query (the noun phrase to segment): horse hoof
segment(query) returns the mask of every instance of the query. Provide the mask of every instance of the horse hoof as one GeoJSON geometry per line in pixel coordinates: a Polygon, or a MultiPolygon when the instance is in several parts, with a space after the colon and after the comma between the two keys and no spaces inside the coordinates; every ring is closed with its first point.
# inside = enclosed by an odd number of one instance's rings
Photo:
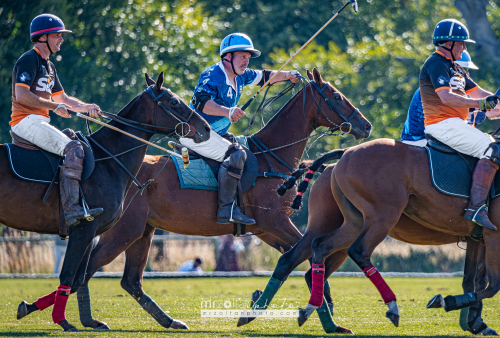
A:
{"type": "Polygon", "coordinates": [[[71,324],[65,319],[65,320],[60,321],[58,324],[63,328],[64,332],[80,332],[76,327],[71,324]]]}
{"type": "Polygon", "coordinates": [[[307,320],[309,316],[309,314],[306,310],[306,309],[299,308],[299,310],[298,323],[299,327],[303,326],[304,324],[307,320]]]}
{"type": "Polygon", "coordinates": [[[399,320],[400,316],[396,314],[392,313],[386,313],[386,317],[397,327],[399,326],[399,320]]]}
{"type": "Polygon", "coordinates": [[[17,314],[17,319],[19,320],[28,315],[28,312],[27,307],[28,303],[27,302],[23,300],[19,305],[18,307],[17,314]]]}
{"type": "Polygon", "coordinates": [[[442,295],[440,294],[435,296],[428,302],[428,303],[426,307],[429,308],[439,308],[444,307],[444,299],[442,295]]]}
{"type": "Polygon", "coordinates": [[[347,334],[354,334],[354,332],[350,329],[339,326],[338,326],[335,331],[334,333],[347,334]]]}
{"type": "Polygon", "coordinates": [[[252,293],[251,304],[252,309],[254,305],[260,297],[262,295],[263,291],[259,289],[258,289],[252,293]]]}
{"type": "Polygon", "coordinates": [[[498,336],[497,332],[493,329],[489,327],[487,327],[479,333],[482,335],[485,336],[498,336]]]}
{"type": "Polygon", "coordinates": [[[110,327],[107,325],[108,324],[97,320],[94,320],[92,327],[95,330],[110,330],[110,327]]]}
{"type": "Polygon", "coordinates": [[[170,328],[174,329],[189,330],[188,326],[183,322],[178,320],[173,320],[173,322],[170,327],[170,328]]]}

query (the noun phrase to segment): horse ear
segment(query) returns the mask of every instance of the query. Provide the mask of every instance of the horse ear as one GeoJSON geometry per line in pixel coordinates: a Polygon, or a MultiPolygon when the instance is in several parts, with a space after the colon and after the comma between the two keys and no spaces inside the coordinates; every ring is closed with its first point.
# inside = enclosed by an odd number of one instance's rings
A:
{"type": "Polygon", "coordinates": [[[145,79],[148,87],[149,86],[154,85],[155,83],[153,79],[146,73],[145,74],[145,79]]]}
{"type": "Polygon", "coordinates": [[[316,67],[315,66],[313,70],[314,80],[319,84],[317,85],[321,85],[325,82],[324,81],[321,76],[319,71],[318,71],[316,67]]]}
{"type": "Polygon", "coordinates": [[[309,80],[313,80],[313,76],[309,70],[307,68],[306,72],[309,79],[309,80]]]}
{"type": "Polygon", "coordinates": [[[159,75],[157,80],[156,83],[156,87],[158,90],[158,92],[161,88],[163,84],[164,79],[163,72],[163,70],[159,75]]]}

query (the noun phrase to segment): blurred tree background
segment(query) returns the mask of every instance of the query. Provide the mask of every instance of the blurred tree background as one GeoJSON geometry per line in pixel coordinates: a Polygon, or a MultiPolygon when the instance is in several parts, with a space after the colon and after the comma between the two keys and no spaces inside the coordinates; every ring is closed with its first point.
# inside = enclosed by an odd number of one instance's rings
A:
{"type": "MultiPolygon", "coordinates": [[[[0,142],[10,142],[8,122],[10,118],[12,68],[18,57],[33,46],[29,40],[29,24],[37,14],[52,13],[61,17],[73,34],[64,34],[65,41],[60,52],[51,56],[66,92],[88,102],[96,102],[105,111],[116,112],[145,88],[143,73],[147,72],[155,78],[161,70],[165,72],[167,86],[188,101],[201,71],[219,60],[218,50],[221,39],[229,33],[237,31],[247,33],[253,40],[255,47],[263,52],[262,57],[251,60],[250,67],[277,69],[330,18],[344,4],[339,1],[309,0],[200,0],[196,1],[174,0],[163,2],[151,0],[81,0],[75,1],[42,0],[35,2],[4,1],[0,6],[0,72],[3,90],[0,94],[0,142]]],[[[305,75],[305,70],[317,67],[325,79],[340,89],[374,125],[371,139],[380,137],[399,138],[411,97],[418,86],[418,76],[421,65],[434,49],[431,37],[435,24],[443,18],[455,18],[463,21],[469,26],[472,39],[478,41],[477,45],[468,44],[472,58],[481,70],[471,71],[471,76],[484,88],[494,92],[500,84],[498,66],[500,51],[500,28],[497,22],[500,15],[500,0],[397,0],[391,1],[359,0],[359,14],[354,14],[350,5],[294,60],[287,70],[296,69],[305,75]],[[486,28],[473,23],[478,17],[490,20],[486,28]]],[[[359,143],[348,137],[324,137],[308,152],[311,158],[330,149],[351,146],[359,143]]],[[[83,130],[83,121],[62,119],[52,114],[53,123],[60,128],[71,127],[77,130],[83,130]]],[[[232,126],[232,133],[243,134],[248,125],[248,118],[232,126]]],[[[268,120],[287,99],[282,99],[264,113],[264,119],[268,120]]],[[[240,102],[240,107],[258,89],[247,87],[240,102]]],[[[491,130],[498,123],[489,120],[480,127],[485,131],[491,130]]],[[[305,225],[305,212],[295,221],[305,225]]],[[[253,113],[258,103],[253,103],[246,112],[253,113]]],[[[277,92],[285,85],[278,85],[270,91],[277,92]]],[[[254,126],[250,132],[258,131],[258,126],[254,126]]]]}

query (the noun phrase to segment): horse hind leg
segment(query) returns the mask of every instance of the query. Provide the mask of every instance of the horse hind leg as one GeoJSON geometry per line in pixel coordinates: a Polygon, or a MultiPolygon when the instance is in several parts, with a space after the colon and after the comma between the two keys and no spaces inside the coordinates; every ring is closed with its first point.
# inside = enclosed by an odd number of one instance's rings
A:
{"type": "Polygon", "coordinates": [[[166,328],[179,329],[189,329],[185,323],[172,318],[148,295],[144,291],[142,287],[143,272],[147,262],[154,232],[154,228],[148,224],[144,233],[143,237],[138,240],[134,243],[125,251],[126,255],[126,260],[124,274],[121,283],[122,288],[126,290],[141,306],[145,311],[149,314],[162,326],[166,328]]]}

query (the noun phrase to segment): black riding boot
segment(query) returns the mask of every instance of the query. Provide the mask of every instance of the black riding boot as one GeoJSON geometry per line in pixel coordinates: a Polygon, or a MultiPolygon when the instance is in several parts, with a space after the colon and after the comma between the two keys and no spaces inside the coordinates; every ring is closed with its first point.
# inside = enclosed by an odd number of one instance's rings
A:
{"type": "MultiPolygon", "coordinates": [[[[79,203],[80,192],[79,187],[79,183],[82,174],[84,155],[83,148],[79,141],[72,141],[65,147],[64,151],[65,159],[60,174],[59,179],[61,203],[64,213],[65,220],[68,225],[76,225],[80,223],[80,219],[83,219],[85,215],[83,208],[79,203]]],[[[103,212],[103,208],[96,208],[94,209],[88,209],[87,212],[93,217],[97,216],[103,212]]]]}
{"type": "Polygon", "coordinates": [[[472,221],[486,228],[493,230],[497,230],[496,226],[492,224],[488,217],[487,207],[485,203],[494,178],[499,166],[489,159],[483,158],[478,161],[473,174],[469,205],[464,215],[465,219],[472,221]]]}
{"type": "Polygon", "coordinates": [[[246,154],[239,145],[235,144],[230,147],[228,151],[230,155],[221,166],[218,173],[219,185],[218,198],[219,208],[217,214],[217,219],[219,224],[226,224],[231,222],[244,224],[246,225],[255,224],[255,220],[248,217],[243,214],[238,206],[234,203],[237,190],[238,182],[241,177],[246,159],[246,154]]]}

